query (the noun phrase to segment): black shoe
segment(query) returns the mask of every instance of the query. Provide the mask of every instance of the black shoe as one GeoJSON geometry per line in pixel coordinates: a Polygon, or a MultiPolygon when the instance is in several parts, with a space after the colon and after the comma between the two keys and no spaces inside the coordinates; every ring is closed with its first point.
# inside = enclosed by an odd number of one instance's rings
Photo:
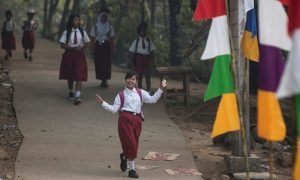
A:
{"type": "Polygon", "coordinates": [[[25,60],[26,58],[27,60],[28,56],[27,52],[25,52],[23,53],[25,60]]]}
{"type": "Polygon", "coordinates": [[[139,176],[136,172],[135,170],[129,170],[128,175],[128,177],[133,178],[139,178],[139,176]]]}
{"type": "Polygon", "coordinates": [[[34,58],[30,55],[29,57],[29,61],[32,61],[33,59],[34,58]]]}
{"type": "Polygon", "coordinates": [[[74,105],[77,105],[81,104],[82,100],[81,101],[80,97],[76,97],[74,101],[74,105]]]}
{"type": "Polygon", "coordinates": [[[126,171],[127,167],[127,159],[124,159],[125,157],[123,153],[121,153],[120,156],[120,161],[121,159],[120,166],[121,171],[124,171],[122,172],[126,171]]]}
{"type": "Polygon", "coordinates": [[[101,85],[100,83],[100,87],[107,88],[108,86],[107,81],[106,80],[102,80],[101,85]]]}
{"type": "Polygon", "coordinates": [[[69,92],[69,97],[70,99],[74,99],[74,93],[73,92],[69,92]]]}
{"type": "Polygon", "coordinates": [[[109,87],[108,86],[107,82],[106,84],[105,82],[102,87],[105,88],[109,87]]]}
{"type": "Polygon", "coordinates": [[[5,55],[4,59],[7,60],[9,59],[8,55],[5,55]]]}

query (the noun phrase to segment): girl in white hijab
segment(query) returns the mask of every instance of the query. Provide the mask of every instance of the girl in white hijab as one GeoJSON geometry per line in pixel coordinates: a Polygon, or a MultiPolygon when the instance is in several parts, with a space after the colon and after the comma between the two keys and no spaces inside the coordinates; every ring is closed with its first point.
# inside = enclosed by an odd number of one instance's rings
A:
{"type": "Polygon", "coordinates": [[[96,24],[93,26],[90,33],[91,37],[92,46],[91,46],[94,57],[96,75],[96,79],[98,79],[102,81],[100,87],[104,88],[108,87],[107,80],[111,78],[111,51],[113,50],[114,46],[113,39],[115,35],[115,33],[112,25],[109,21],[108,18],[109,10],[107,8],[100,10],[97,20],[96,24]]]}

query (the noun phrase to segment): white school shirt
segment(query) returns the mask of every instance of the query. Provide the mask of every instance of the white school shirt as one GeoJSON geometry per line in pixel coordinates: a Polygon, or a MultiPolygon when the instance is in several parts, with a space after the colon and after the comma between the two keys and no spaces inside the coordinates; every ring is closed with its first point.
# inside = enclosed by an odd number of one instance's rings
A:
{"type": "Polygon", "coordinates": [[[110,23],[109,26],[109,30],[106,32],[101,32],[99,27],[97,24],[93,26],[91,30],[90,35],[96,39],[96,41],[97,41],[101,42],[105,40],[109,40],[111,38],[115,36],[115,34],[113,26],[110,23]]]}
{"type": "MultiPolygon", "coordinates": [[[[142,101],[142,103],[140,97],[136,89],[134,87],[133,90],[131,90],[126,87],[125,86],[124,93],[124,103],[122,108],[120,109],[123,110],[137,113],[141,113],[141,109],[142,105],[143,102],[148,103],[156,103],[161,96],[163,92],[160,88],[157,90],[153,96],[150,96],[149,93],[144,90],[141,89],[142,101]]],[[[115,113],[119,111],[121,104],[121,100],[118,93],[118,95],[115,98],[113,106],[104,101],[102,104],[102,106],[104,109],[113,113],[115,113]]]]}
{"type": "Polygon", "coordinates": [[[6,28],[3,30],[11,32],[14,31],[15,23],[11,20],[9,21],[4,21],[3,26],[3,28],[6,28]]]}
{"type": "Polygon", "coordinates": [[[23,27],[24,25],[24,30],[27,31],[32,31],[36,30],[38,25],[36,20],[29,20],[31,21],[27,20],[23,22],[25,23],[24,24],[23,27]]]}
{"type": "MultiPolygon", "coordinates": [[[[86,43],[90,42],[90,40],[86,32],[84,31],[83,30],[84,38],[84,42],[83,42],[81,33],[77,27],[76,29],[72,29],[72,33],[71,31],[70,36],[68,43],[69,46],[74,47],[81,47],[86,43]],[[77,40],[77,44],[74,43],[74,32],[76,31],[77,40]]],[[[59,41],[61,43],[62,43],[66,44],[67,36],[67,31],[65,30],[62,35],[59,41]]]]}
{"type": "Polygon", "coordinates": [[[136,53],[148,55],[153,51],[156,49],[152,41],[150,39],[150,44],[149,43],[149,42],[145,36],[145,38],[139,37],[139,39],[137,47],[137,52],[136,49],[136,43],[137,39],[134,40],[131,45],[129,49],[129,51],[134,52],[132,53],[138,52],[136,53]],[[142,42],[144,38],[145,45],[145,49],[142,48],[142,42]],[[149,44],[150,46],[150,48],[149,48],[149,44]],[[149,52],[149,49],[151,50],[149,52]]]}

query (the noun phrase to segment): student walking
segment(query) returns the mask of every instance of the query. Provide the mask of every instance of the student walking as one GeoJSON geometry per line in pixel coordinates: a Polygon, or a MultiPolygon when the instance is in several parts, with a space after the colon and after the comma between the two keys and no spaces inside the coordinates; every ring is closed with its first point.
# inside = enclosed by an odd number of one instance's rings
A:
{"type": "Polygon", "coordinates": [[[61,63],[60,68],[60,72],[59,79],[67,80],[69,91],[69,98],[73,100],[75,105],[79,105],[82,101],[80,97],[82,88],[82,81],[87,81],[87,64],[83,49],[87,47],[90,40],[87,34],[80,25],[80,16],[77,14],[71,14],[68,19],[67,28],[63,33],[59,41],[61,44],[61,48],[65,49],[65,52],[63,54],[61,63]],[[73,82],[76,81],[75,90],[75,95],[73,89],[73,82]]]}
{"type": "Polygon", "coordinates": [[[101,80],[100,88],[101,87],[105,88],[109,86],[108,85],[107,80],[111,79],[111,60],[112,52],[114,48],[114,39],[113,39],[115,35],[114,29],[112,25],[109,21],[108,18],[109,10],[106,8],[100,11],[98,17],[96,24],[93,26],[90,33],[91,37],[91,48],[94,55],[94,59],[96,75],[96,79],[101,80]]]}
{"type": "Polygon", "coordinates": [[[38,27],[38,23],[34,18],[35,13],[36,15],[36,11],[32,8],[27,11],[27,20],[24,21],[22,28],[23,29],[22,44],[24,51],[24,58],[30,60],[28,61],[32,61],[33,60],[32,53],[34,49],[35,43],[35,31],[36,31],[38,27]],[[28,49],[29,51],[29,56],[28,53],[28,49]]]}
{"type": "Polygon", "coordinates": [[[142,88],[143,75],[144,77],[145,75],[146,83],[146,89],[149,93],[151,90],[151,63],[154,62],[153,55],[154,50],[155,52],[155,47],[152,41],[147,37],[146,38],[147,32],[147,27],[148,27],[147,23],[143,22],[137,27],[137,30],[138,38],[132,42],[132,43],[129,49],[134,69],[134,71],[138,72],[138,88],[142,88]]]}
{"type": "Polygon", "coordinates": [[[2,32],[1,30],[2,44],[2,49],[6,50],[5,51],[5,57],[3,57],[7,60],[12,57],[12,50],[15,50],[16,48],[16,42],[14,33],[15,29],[15,24],[13,20],[12,19],[13,15],[11,11],[10,10],[6,10],[8,11],[5,11],[5,15],[6,19],[3,23],[2,32]]]}
{"type": "Polygon", "coordinates": [[[126,171],[127,167],[127,159],[129,162],[129,168],[128,177],[133,178],[137,178],[140,176],[136,173],[135,166],[135,160],[137,157],[139,141],[140,136],[142,128],[142,122],[144,119],[141,109],[143,103],[156,103],[163,93],[163,90],[167,85],[166,79],[162,81],[159,89],[155,92],[153,96],[149,95],[149,93],[144,90],[136,88],[137,80],[137,74],[134,72],[130,72],[126,74],[125,79],[126,86],[125,89],[118,93],[118,94],[115,98],[113,106],[104,101],[100,95],[96,95],[96,101],[103,105],[101,106],[106,110],[114,113],[119,112],[118,131],[119,137],[122,147],[123,152],[120,155],[121,162],[120,167],[122,171],[126,171]]]}

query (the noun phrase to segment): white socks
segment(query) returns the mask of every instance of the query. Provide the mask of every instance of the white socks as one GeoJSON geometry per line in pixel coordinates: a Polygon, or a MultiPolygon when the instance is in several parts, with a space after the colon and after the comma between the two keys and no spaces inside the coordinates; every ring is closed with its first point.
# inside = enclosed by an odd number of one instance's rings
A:
{"type": "Polygon", "coordinates": [[[130,170],[134,170],[135,168],[135,161],[129,161],[129,164],[130,170]]]}
{"type": "Polygon", "coordinates": [[[80,97],[81,93],[80,91],[75,91],[75,97],[80,97]]]}

